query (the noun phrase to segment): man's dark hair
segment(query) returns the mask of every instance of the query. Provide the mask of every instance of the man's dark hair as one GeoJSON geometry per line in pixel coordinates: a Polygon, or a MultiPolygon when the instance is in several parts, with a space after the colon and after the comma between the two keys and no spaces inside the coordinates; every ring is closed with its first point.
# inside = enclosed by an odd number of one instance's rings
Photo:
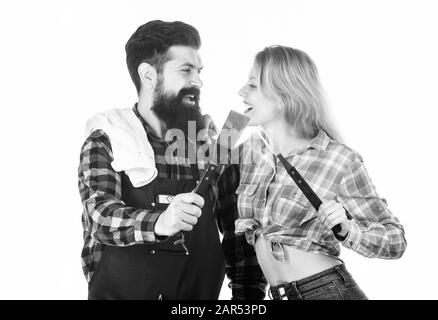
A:
{"type": "Polygon", "coordinates": [[[140,92],[141,84],[138,72],[138,66],[144,62],[148,63],[156,69],[159,74],[162,70],[162,66],[169,58],[167,54],[169,47],[176,45],[182,45],[191,47],[195,49],[199,49],[201,45],[201,41],[198,31],[192,26],[180,21],[168,22],[158,20],[154,20],[140,26],[132,35],[125,46],[127,66],[132,80],[138,92],[140,92]]]}

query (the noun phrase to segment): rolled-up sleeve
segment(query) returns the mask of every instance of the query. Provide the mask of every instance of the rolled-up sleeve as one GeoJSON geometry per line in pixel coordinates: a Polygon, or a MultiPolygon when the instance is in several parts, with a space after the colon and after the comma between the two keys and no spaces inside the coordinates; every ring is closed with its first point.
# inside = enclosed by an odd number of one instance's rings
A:
{"type": "Polygon", "coordinates": [[[395,217],[389,209],[386,200],[379,196],[365,167],[362,157],[355,152],[346,165],[346,169],[337,193],[338,199],[342,202],[353,218],[350,222],[350,229],[346,238],[342,241],[342,245],[364,256],[372,258],[395,259],[399,258],[404,254],[407,244],[404,229],[397,217],[395,217]]]}

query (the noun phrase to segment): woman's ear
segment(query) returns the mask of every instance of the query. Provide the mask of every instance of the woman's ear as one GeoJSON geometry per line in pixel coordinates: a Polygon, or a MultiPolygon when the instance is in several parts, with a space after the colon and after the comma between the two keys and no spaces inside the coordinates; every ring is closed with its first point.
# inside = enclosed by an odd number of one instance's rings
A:
{"type": "Polygon", "coordinates": [[[144,62],[139,65],[138,70],[139,77],[143,88],[153,89],[155,87],[157,79],[157,73],[154,67],[147,63],[144,62]]]}
{"type": "Polygon", "coordinates": [[[279,98],[278,97],[276,104],[277,108],[280,113],[284,112],[285,108],[285,105],[283,101],[279,98]]]}

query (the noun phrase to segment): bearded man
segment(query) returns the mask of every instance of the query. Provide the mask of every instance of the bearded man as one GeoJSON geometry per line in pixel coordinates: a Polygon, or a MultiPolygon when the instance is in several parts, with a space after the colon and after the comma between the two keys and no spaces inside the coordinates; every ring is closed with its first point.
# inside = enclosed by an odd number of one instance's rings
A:
{"type": "Polygon", "coordinates": [[[114,152],[110,137],[104,130],[95,130],[88,135],[81,149],[78,182],[83,208],[84,244],[82,254],[82,267],[88,283],[88,299],[218,299],[225,274],[229,277],[232,299],[264,299],[266,283],[253,250],[247,243],[244,237],[234,234],[234,222],[237,217],[237,200],[235,192],[239,177],[238,165],[228,164],[209,193],[201,196],[192,192],[205,169],[205,159],[190,160],[190,152],[181,153],[187,158],[169,162],[167,151],[172,142],[167,139],[169,130],[180,130],[188,140],[182,145],[189,149],[190,144],[197,150],[208,142],[189,139],[190,124],[196,125],[196,133],[207,128],[209,118],[202,115],[199,104],[202,62],[198,51],[201,43],[198,31],[192,26],[179,21],[169,22],[155,20],[140,26],[129,39],[125,47],[128,70],[138,93],[138,102],[131,108],[142,125],[152,148],[157,174],[151,182],[140,187],[135,187],[125,171],[118,171],[113,168],[114,152]],[[219,235],[219,230],[224,235],[221,243],[219,235]],[[186,236],[181,242],[181,232],[186,236]]]}

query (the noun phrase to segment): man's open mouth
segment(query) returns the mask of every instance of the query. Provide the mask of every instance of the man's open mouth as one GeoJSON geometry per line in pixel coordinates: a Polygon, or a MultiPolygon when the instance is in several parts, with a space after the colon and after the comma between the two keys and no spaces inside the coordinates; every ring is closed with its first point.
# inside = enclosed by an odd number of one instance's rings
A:
{"type": "Polygon", "coordinates": [[[191,94],[188,94],[183,97],[183,102],[190,105],[196,105],[197,101],[198,103],[198,99],[195,95],[191,94]]]}

